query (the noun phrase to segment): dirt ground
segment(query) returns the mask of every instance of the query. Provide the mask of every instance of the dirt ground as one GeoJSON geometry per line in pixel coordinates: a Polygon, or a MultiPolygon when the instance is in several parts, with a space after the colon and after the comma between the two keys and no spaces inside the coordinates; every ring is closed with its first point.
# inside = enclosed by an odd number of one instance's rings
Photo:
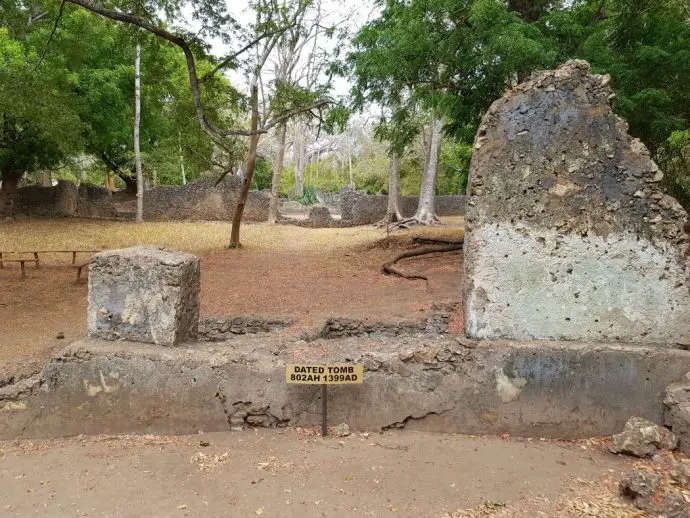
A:
{"type": "MultiPolygon", "coordinates": [[[[15,250],[102,249],[141,244],[155,244],[200,255],[202,273],[201,316],[224,316],[258,314],[286,315],[298,320],[293,332],[312,326],[332,315],[374,320],[422,318],[433,303],[458,302],[460,297],[460,253],[421,257],[402,264],[404,269],[428,275],[429,283],[381,275],[381,265],[406,248],[413,235],[432,235],[462,239],[462,218],[447,218],[443,226],[400,233],[388,238],[385,232],[371,227],[336,229],[311,229],[289,226],[246,225],[243,230],[244,248],[235,251],[224,248],[230,229],[229,225],[220,223],[158,223],[102,222],[84,220],[24,221],[0,225],[0,251],[15,250]]],[[[42,256],[40,270],[27,263],[27,279],[21,280],[17,263],[8,263],[0,272],[0,363],[46,358],[50,350],[86,336],[87,284],[75,284],[76,272],[70,265],[71,254],[42,256]]],[[[87,261],[88,254],[78,260],[87,261]]]]}
{"type": "Polygon", "coordinates": [[[401,431],[322,439],[309,430],[256,430],[173,437],[140,436],[75,438],[47,441],[0,443],[0,516],[15,516],[192,517],[264,516],[269,517],[448,517],[471,516],[553,517],[586,516],[585,510],[600,509],[598,516],[636,516],[631,507],[616,497],[615,482],[632,466],[631,460],[603,452],[599,446],[582,442],[569,444],[542,441],[447,435],[401,431]]]}

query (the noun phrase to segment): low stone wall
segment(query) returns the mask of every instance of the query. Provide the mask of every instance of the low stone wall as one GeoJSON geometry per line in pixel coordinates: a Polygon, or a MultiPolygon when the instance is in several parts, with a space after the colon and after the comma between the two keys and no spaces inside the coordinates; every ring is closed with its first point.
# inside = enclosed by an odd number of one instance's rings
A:
{"type": "Polygon", "coordinates": [[[85,183],[79,185],[78,191],[76,217],[100,219],[115,219],[118,215],[117,210],[112,198],[112,194],[107,188],[85,183]]]}
{"type": "MultiPolygon", "coordinates": [[[[36,185],[19,188],[11,199],[6,193],[0,193],[0,218],[13,216],[46,218],[77,217],[100,219],[129,219],[134,217],[135,202],[129,201],[117,204],[113,200],[112,194],[105,188],[88,184],[81,184],[78,188],[70,181],[61,181],[54,187],[44,187],[36,185]]],[[[231,220],[240,192],[241,182],[237,177],[229,176],[220,185],[215,185],[215,178],[205,177],[185,186],[160,186],[146,191],[144,199],[144,219],[148,220],[227,221],[231,220]]],[[[268,217],[269,194],[264,192],[250,191],[245,207],[243,217],[244,221],[266,221],[268,217]]]]}
{"type": "MultiPolygon", "coordinates": [[[[343,191],[340,195],[341,222],[343,226],[351,226],[372,224],[382,220],[387,211],[388,195],[367,195],[358,191],[343,191]]],[[[450,216],[465,215],[465,195],[439,195],[435,200],[437,216],[450,216]]],[[[400,206],[403,216],[411,216],[416,212],[419,196],[405,196],[400,198],[400,206]]]]}
{"type": "Polygon", "coordinates": [[[345,189],[338,192],[333,192],[317,191],[316,196],[319,203],[328,207],[330,210],[337,211],[340,209],[341,199],[341,193],[347,189],[345,189]]]}
{"type": "Polygon", "coordinates": [[[74,216],[77,208],[77,187],[72,182],[66,181],[59,181],[56,186],[46,187],[35,185],[18,188],[13,197],[13,211],[14,215],[45,218],[57,218],[74,216]]]}
{"type": "MultiPolygon", "coordinates": [[[[639,416],[662,424],[665,387],[681,379],[690,369],[690,352],[669,348],[554,342],[470,340],[457,336],[436,336],[368,340],[360,337],[317,341],[307,348],[299,345],[302,363],[364,363],[365,371],[363,385],[329,388],[329,414],[331,423],[345,422],[354,430],[378,430],[394,428],[469,434],[500,434],[571,439],[618,433],[630,416],[639,416]]],[[[221,431],[242,426],[314,426],[321,421],[320,387],[285,384],[285,364],[294,362],[293,347],[287,347],[284,338],[242,337],[223,343],[187,344],[174,348],[148,344],[91,340],[75,343],[55,355],[40,372],[0,384],[0,439],[107,433],[189,433],[221,431]]]]}
{"type": "MultiPolygon", "coordinates": [[[[185,186],[162,186],[146,191],[144,206],[144,220],[210,220],[227,221],[231,220],[240,193],[241,181],[237,176],[227,176],[220,184],[214,185],[217,179],[210,177],[205,177],[185,186]]],[[[244,210],[243,217],[244,221],[266,221],[268,217],[269,196],[266,192],[250,191],[244,210]]]]}
{"type": "Polygon", "coordinates": [[[1,190],[0,191],[0,220],[12,217],[13,211],[13,203],[11,198],[8,194],[1,190]]]}

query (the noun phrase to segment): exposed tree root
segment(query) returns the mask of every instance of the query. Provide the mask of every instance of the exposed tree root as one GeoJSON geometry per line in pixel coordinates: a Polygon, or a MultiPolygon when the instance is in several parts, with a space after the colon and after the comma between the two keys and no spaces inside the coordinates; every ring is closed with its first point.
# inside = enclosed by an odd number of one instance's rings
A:
{"type": "Polygon", "coordinates": [[[414,237],[412,240],[413,243],[418,244],[433,244],[456,245],[462,245],[464,240],[454,240],[440,237],[436,238],[418,237],[414,237]]]}
{"type": "Polygon", "coordinates": [[[427,214],[423,216],[418,216],[416,215],[412,217],[403,219],[399,221],[392,225],[395,228],[404,229],[408,229],[414,226],[419,225],[428,226],[433,225],[437,225],[441,224],[439,218],[434,214],[427,214]]]}
{"type": "Polygon", "coordinates": [[[380,228],[386,227],[387,229],[391,225],[395,224],[403,220],[403,218],[400,214],[394,213],[387,213],[381,220],[374,224],[375,227],[380,228]]]}
{"type": "Polygon", "coordinates": [[[411,250],[398,255],[392,260],[382,265],[382,269],[385,274],[398,276],[410,280],[424,280],[428,284],[428,279],[426,276],[413,274],[407,274],[397,269],[394,265],[399,261],[403,259],[429,254],[438,253],[443,253],[457,251],[463,249],[463,244],[460,242],[444,247],[432,249],[411,250]]]}

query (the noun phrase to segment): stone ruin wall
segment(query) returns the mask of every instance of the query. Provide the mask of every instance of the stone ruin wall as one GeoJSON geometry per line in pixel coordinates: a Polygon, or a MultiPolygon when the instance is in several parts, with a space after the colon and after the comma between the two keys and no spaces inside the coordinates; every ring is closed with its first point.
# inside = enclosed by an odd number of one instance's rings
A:
{"type": "MultiPolygon", "coordinates": [[[[70,181],[59,181],[57,186],[47,187],[35,185],[19,188],[12,200],[0,190],[0,220],[14,216],[44,218],[77,217],[93,219],[133,219],[136,209],[136,200],[114,201],[109,189],[91,184],[82,184],[77,187],[70,181]]],[[[228,176],[216,187],[214,177],[204,177],[185,186],[159,186],[145,191],[144,220],[230,221],[239,195],[241,180],[234,176],[228,176]]],[[[385,217],[387,207],[387,195],[367,195],[359,191],[344,190],[336,196],[340,207],[330,206],[332,212],[341,212],[341,221],[336,225],[332,222],[324,226],[353,226],[373,224],[385,217]]],[[[244,221],[266,221],[268,217],[269,194],[262,191],[250,191],[243,215],[244,221]]],[[[466,198],[462,195],[442,195],[436,197],[436,213],[440,216],[464,215],[466,198]]],[[[400,199],[401,212],[406,216],[414,215],[418,202],[418,196],[407,196],[400,199]]],[[[317,223],[306,226],[321,226],[317,223]]]]}
{"type": "MultiPolygon", "coordinates": [[[[192,220],[196,221],[209,220],[227,221],[231,220],[238,200],[241,187],[241,180],[235,176],[227,176],[220,184],[215,185],[216,179],[212,177],[204,177],[185,186],[160,186],[147,191],[144,206],[144,218],[151,220],[192,220]]],[[[269,194],[259,191],[250,191],[245,206],[243,214],[243,221],[266,221],[268,217],[269,194]]]]}
{"type": "MultiPolygon", "coordinates": [[[[12,216],[45,218],[78,217],[97,219],[130,219],[134,217],[136,201],[114,202],[112,195],[106,188],[88,184],[81,184],[78,188],[70,181],[59,181],[57,185],[52,187],[30,186],[19,188],[11,201],[6,194],[0,192],[0,214],[3,218],[12,216]]],[[[161,186],[145,191],[144,220],[230,221],[238,199],[241,182],[237,177],[228,177],[216,187],[214,178],[205,177],[185,186],[161,186]]],[[[268,214],[269,195],[263,192],[250,191],[242,218],[246,221],[266,221],[268,214]]]]}
{"type": "Polygon", "coordinates": [[[13,201],[11,197],[4,191],[0,190],[0,221],[11,218],[14,212],[13,209],[13,201]]]}
{"type": "MultiPolygon", "coordinates": [[[[357,191],[346,190],[341,192],[340,200],[341,220],[343,226],[351,226],[373,224],[383,219],[387,211],[388,195],[367,195],[357,191]]],[[[441,216],[456,216],[465,214],[465,203],[466,197],[462,195],[440,195],[435,197],[436,215],[441,216]]],[[[411,216],[416,212],[419,196],[401,196],[400,201],[400,208],[403,216],[411,216]]]]}
{"type": "Polygon", "coordinates": [[[107,188],[90,184],[83,183],[79,185],[77,195],[77,208],[74,216],[83,218],[104,219],[114,219],[118,217],[118,212],[112,198],[112,194],[107,188]]]}
{"type": "Polygon", "coordinates": [[[23,187],[18,189],[12,198],[13,204],[13,215],[21,215],[43,218],[56,218],[73,216],[77,207],[77,187],[72,182],[66,181],[58,181],[57,185],[50,187],[45,187],[34,185],[23,187]]]}
{"type": "Polygon", "coordinates": [[[659,191],[662,174],[641,142],[627,134],[628,125],[613,113],[610,103],[614,97],[609,85],[610,77],[592,74],[588,62],[571,60],[556,70],[538,73],[494,103],[484,117],[476,139],[469,180],[465,240],[464,285],[463,291],[466,334],[478,338],[553,339],[690,344],[690,296],[688,286],[688,264],[683,254],[687,240],[682,227],[688,216],[676,200],[659,191]]]}

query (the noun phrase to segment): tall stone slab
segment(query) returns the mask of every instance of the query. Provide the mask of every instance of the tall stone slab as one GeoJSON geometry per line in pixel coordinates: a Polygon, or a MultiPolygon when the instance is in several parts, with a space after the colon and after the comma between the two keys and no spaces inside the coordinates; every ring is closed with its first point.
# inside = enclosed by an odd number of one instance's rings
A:
{"type": "Polygon", "coordinates": [[[149,246],[138,246],[129,248],[102,252],[92,257],[89,272],[88,319],[88,337],[109,340],[125,340],[152,343],[168,346],[176,345],[188,338],[196,337],[199,315],[200,269],[198,258],[190,254],[165,250],[149,246]]]}
{"type": "Polygon", "coordinates": [[[664,176],[640,141],[627,135],[628,125],[613,113],[610,103],[614,97],[609,85],[610,77],[592,74],[588,62],[571,60],[556,70],[538,73],[494,103],[487,112],[478,131],[470,171],[465,240],[464,284],[463,291],[466,334],[478,338],[551,339],[690,344],[690,294],[688,284],[688,264],[684,254],[687,239],[682,227],[688,216],[676,200],[660,192],[659,183],[664,176]]]}

